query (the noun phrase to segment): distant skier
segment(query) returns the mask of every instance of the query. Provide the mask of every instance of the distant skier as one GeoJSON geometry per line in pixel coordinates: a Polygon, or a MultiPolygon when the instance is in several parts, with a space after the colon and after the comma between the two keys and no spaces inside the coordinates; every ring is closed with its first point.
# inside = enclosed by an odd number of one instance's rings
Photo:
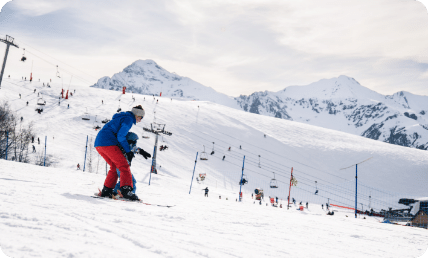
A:
{"type": "Polygon", "coordinates": [[[80,164],[78,162],[77,166],[77,170],[80,170],[80,164]]]}
{"type": "Polygon", "coordinates": [[[321,204],[323,210],[324,207],[324,206],[325,205],[321,204]]]}
{"type": "Polygon", "coordinates": [[[21,99],[21,94],[19,94],[19,98],[21,99]]]}
{"type": "MultiPolygon", "coordinates": [[[[129,145],[129,149],[135,154],[135,153],[140,154],[146,159],[151,157],[151,155],[140,148],[136,146],[137,141],[139,138],[136,134],[132,132],[128,132],[127,136],[126,134],[126,139],[129,145]]],[[[113,194],[116,195],[118,194],[118,190],[120,190],[120,172],[118,168],[117,167],[116,171],[119,178],[119,182],[116,185],[113,191],[113,194]]],[[[134,186],[132,191],[135,195],[136,189],[136,181],[134,177],[131,172],[132,177],[133,185],[134,186]]],[[[126,153],[123,148],[120,148],[122,152],[126,159],[126,153]]],[[[128,163],[130,167],[131,165],[131,161],[128,160],[128,163]]]]}
{"type": "Polygon", "coordinates": [[[224,162],[225,156],[225,154],[222,159],[224,162]]]}
{"type": "Polygon", "coordinates": [[[34,154],[36,151],[36,149],[34,145],[32,145],[33,151],[34,154]]]}
{"type": "Polygon", "coordinates": [[[264,138],[266,138],[266,134],[264,134],[264,138]]]}
{"type": "Polygon", "coordinates": [[[102,103],[103,105],[103,101],[102,99],[102,103]]]}
{"type": "Polygon", "coordinates": [[[242,149],[241,145],[240,144],[240,149],[242,149]]]}
{"type": "Polygon", "coordinates": [[[203,196],[208,197],[208,194],[209,190],[207,186],[205,189],[201,189],[205,191],[205,195],[203,196]]]}
{"type": "MultiPolygon", "coordinates": [[[[134,156],[134,154],[129,147],[126,136],[133,124],[139,123],[144,118],[145,112],[141,105],[133,107],[131,111],[117,113],[113,115],[112,120],[106,124],[99,132],[96,138],[94,146],[98,152],[106,161],[111,166],[104,183],[101,195],[103,197],[108,197],[112,198],[113,190],[117,182],[118,177],[116,169],[118,168],[121,174],[120,189],[124,198],[135,201],[140,199],[133,192],[132,175],[128,161],[131,162],[134,156]],[[126,159],[119,147],[120,145],[126,154],[126,159]]],[[[151,157],[149,153],[142,150],[141,154],[144,156],[151,157]]]]}
{"type": "Polygon", "coordinates": [[[26,104],[28,107],[29,102],[27,100],[26,104]]]}
{"type": "Polygon", "coordinates": [[[34,136],[32,136],[32,143],[34,143],[34,136]]]}
{"type": "Polygon", "coordinates": [[[229,147],[228,150],[229,152],[231,149],[231,147],[229,147]]]}
{"type": "Polygon", "coordinates": [[[278,197],[276,197],[276,203],[278,203],[278,197]]]}
{"type": "Polygon", "coordinates": [[[308,202],[306,202],[306,208],[308,208],[308,202]]]}
{"type": "Polygon", "coordinates": [[[40,144],[40,140],[38,136],[38,144],[40,144]]]}
{"type": "Polygon", "coordinates": [[[69,108],[69,103],[68,105],[68,110],[69,108]]]}

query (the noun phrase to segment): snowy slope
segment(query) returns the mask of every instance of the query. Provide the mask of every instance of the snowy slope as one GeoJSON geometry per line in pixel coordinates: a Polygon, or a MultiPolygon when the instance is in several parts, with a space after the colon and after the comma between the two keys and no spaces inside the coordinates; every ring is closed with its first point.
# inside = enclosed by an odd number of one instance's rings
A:
{"type": "MultiPolygon", "coordinates": [[[[42,83],[5,79],[2,85],[0,99],[9,101],[25,124],[33,121],[37,137],[42,140],[42,145],[36,145],[38,154],[43,151],[44,140],[47,135],[47,154],[53,155],[54,167],[45,168],[1,160],[0,183],[2,193],[9,197],[1,204],[0,227],[0,244],[4,252],[16,256],[40,255],[44,257],[75,256],[83,257],[142,253],[150,257],[195,257],[199,256],[222,257],[325,257],[347,255],[351,257],[416,257],[427,248],[427,230],[378,223],[375,218],[351,219],[352,214],[341,211],[334,217],[326,216],[319,204],[325,203],[352,206],[355,186],[355,167],[340,170],[372,157],[358,166],[359,190],[358,198],[365,208],[370,205],[376,210],[399,207],[396,201],[403,197],[427,197],[428,177],[426,173],[428,157],[425,151],[387,144],[358,136],[287,120],[253,114],[206,101],[188,101],[159,97],[158,105],[150,96],[125,94],[93,88],[77,87],[74,96],[58,105],[60,83],[52,82],[52,88],[43,87],[42,83]],[[147,134],[141,129],[154,121],[166,123],[166,129],[174,134],[160,138],[160,144],[168,144],[169,150],[158,153],[159,175],[152,175],[150,187],[150,161],[137,156],[131,168],[137,180],[137,193],[145,202],[177,204],[173,209],[169,209],[105,200],[97,200],[87,197],[103,185],[105,164],[94,151],[88,153],[85,173],[75,170],[77,162],[83,166],[87,134],[94,141],[97,132],[92,128],[103,119],[111,117],[116,111],[119,100],[123,111],[141,103],[147,112],[144,121],[131,129],[139,135],[147,134]],[[286,201],[291,167],[299,184],[291,189],[291,196],[299,201],[309,202],[309,210],[304,212],[276,208],[253,204],[251,194],[256,187],[264,188],[265,196],[275,196],[286,201]],[[215,154],[206,161],[198,160],[195,174],[206,173],[207,179],[199,185],[194,178],[192,193],[188,195],[197,151],[200,156],[204,146],[209,154],[214,143],[215,154]],[[244,198],[242,203],[234,202],[238,195],[244,154],[246,159],[244,173],[249,181],[243,188],[244,198]],[[34,111],[37,92],[41,92],[48,105],[40,116],[34,111]],[[268,188],[274,172],[279,184],[279,189],[268,188]],[[210,198],[204,198],[201,189],[210,187],[210,198]],[[90,121],[81,120],[86,111],[91,117],[90,121]],[[88,166],[89,155],[92,159],[91,173],[88,166]],[[319,194],[313,195],[317,187],[319,194]]],[[[148,151],[153,150],[154,136],[149,139],[140,139],[138,145],[148,151]]]]}

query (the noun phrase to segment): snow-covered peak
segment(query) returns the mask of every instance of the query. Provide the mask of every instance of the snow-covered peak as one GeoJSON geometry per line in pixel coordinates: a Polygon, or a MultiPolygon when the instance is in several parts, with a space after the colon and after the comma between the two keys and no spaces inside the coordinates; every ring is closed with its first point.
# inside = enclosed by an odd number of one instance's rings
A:
{"type": "Polygon", "coordinates": [[[338,78],[322,79],[318,81],[305,86],[290,86],[279,92],[282,96],[295,99],[307,99],[311,98],[326,99],[371,99],[378,100],[383,99],[382,95],[367,88],[363,86],[353,78],[341,74],[338,78]]]}

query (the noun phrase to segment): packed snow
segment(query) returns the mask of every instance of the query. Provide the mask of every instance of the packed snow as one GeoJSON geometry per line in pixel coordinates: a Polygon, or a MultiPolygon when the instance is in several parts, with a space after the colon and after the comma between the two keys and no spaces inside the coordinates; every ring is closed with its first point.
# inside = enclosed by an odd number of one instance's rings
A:
{"type": "Polygon", "coordinates": [[[0,159],[0,190],[4,198],[0,205],[0,248],[8,257],[98,257],[130,255],[140,257],[418,257],[428,248],[428,229],[381,223],[382,218],[359,215],[356,219],[352,210],[333,208],[335,215],[328,217],[325,203],[353,207],[355,191],[355,164],[366,161],[358,165],[358,208],[371,206],[378,211],[389,207],[400,208],[398,198],[424,198],[428,196],[427,151],[397,146],[307,124],[253,114],[206,101],[190,101],[103,90],[94,88],[75,86],[68,88],[74,95],[67,100],[60,99],[61,81],[54,81],[51,88],[43,87],[41,82],[31,82],[5,78],[2,84],[0,100],[7,100],[18,115],[23,117],[23,126],[33,121],[36,138],[40,137],[41,144],[34,143],[37,153],[29,153],[33,159],[44,151],[46,142],[46,153],[53,164],[49,168],[0,159]],[[151,161],[139,156],[133,160],[131,170],[137,180],[137,194],[145,203],[175,206],[170,208],[92,197],[102,186],[105,178],[106,164],[92,147],[97,133],[93,128],[106,118],[110,119],[120,106],[124,112],[139,103],[147,110],[143,121],[130,129],[141,137],[137,145],[149,152],[153,151],[154,137],[142,129],[155,121],[166,124],[166,130],[172,132],[172,136],[159,136],[159,145],[168,145],[168,149],[157,153],[158,174],[150,174],[151,161]],[[291,196],[298,201],[287,208],[291,167],[298,184],[291,188],[291,196]],[[47,104],[41,115],[34,111],[39,92],[47,104]],[[252,197],[255,188],[263,188],[265,197],[261,204],[252,197]],[[242,202],[237,201],[242,170],[249,182],[242,186],[242,202]],[[281,207],[272,207],[268,197],[278,197],[281,207]],[[270,181],[275,177],[280,188],[270,188],[270,181]],[[198,183],[196,179],[200,173],[206,173],[206,180],[198,183]],[[208,160],[204,161],[199,158],[205,147],[208,160]],[[209,197],[204,197],[204,187],[210,188],[209,197]],[[84,164],[87,135],[89,140],[88,151],[84,164]],[[78,162],[84,170],[75,170],[78,162]],[[90,116],[89,121],[82,120],[82,116],[90,116]],[[303,201],[303,211],[297,210],[303,201]],[[198,158],[195,168],[195,158],[198,151],[198,158]]]}

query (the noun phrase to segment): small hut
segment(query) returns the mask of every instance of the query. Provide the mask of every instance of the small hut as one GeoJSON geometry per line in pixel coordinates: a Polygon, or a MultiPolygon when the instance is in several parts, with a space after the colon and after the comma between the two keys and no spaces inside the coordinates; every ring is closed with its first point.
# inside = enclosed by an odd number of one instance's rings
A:
{"type": "Polygon", "coordinates": [[[413,227],[417,227],[426,228],[428,229],[428,213],[423,210],[419,210],[411,220],[411,224],[413,227]]]}

